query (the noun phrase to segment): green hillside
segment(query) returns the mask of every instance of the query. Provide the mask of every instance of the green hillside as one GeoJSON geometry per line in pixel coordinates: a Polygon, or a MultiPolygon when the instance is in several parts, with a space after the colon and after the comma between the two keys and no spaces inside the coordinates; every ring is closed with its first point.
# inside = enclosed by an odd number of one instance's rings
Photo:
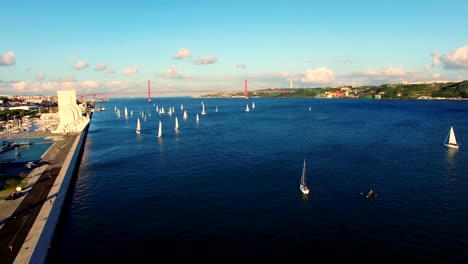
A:
{"type": "MultiPolygon", "coordinates": [[[[348,86],[331,88],[333,87],[301,88],[273,88],[253,91],[249,91],[249,97],[277,97],[300,98],[304,98],[327,97],[332,92],[348,90],[348,95],[338,95],[338,97],[353,97],[372,98],[376,97],[392,99],[412,99],[423,98],[427,99],[434,98],[446,98],[450,99],[457,98],[468,98],[468,80],[458,82],[436,83],[412,84],[384,84],[376,86],[366,86],[354,87],[348,86]]],[[[240,92],[231,94],[227,93],[206,95],[206,97],[242,97],[243,93],[240,92]]]]}

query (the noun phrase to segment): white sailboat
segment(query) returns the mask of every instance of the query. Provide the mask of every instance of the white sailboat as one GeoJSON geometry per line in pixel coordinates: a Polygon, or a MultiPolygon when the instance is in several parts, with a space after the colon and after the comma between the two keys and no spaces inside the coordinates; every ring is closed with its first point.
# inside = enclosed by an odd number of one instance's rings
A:
{"type": "Polygon", "coordinates": [[[247,103],[245,110],[246,112],[250,112],[249,106],[247,103]]]}
{"type": "Polygon", "coordinates": [[[255,103],[253,101],[252,103],[252,109],[256,108],[255,107],[255,103]]]}
{"type": "Polygon", "coordinates": [[[188,118],[186,110],[184,110],[183,118],[186,119],[188,118]]]}
{"type": "Polygon", "coordinates": [[[218,107],[216,105],[215,109],[215,112],[218,112],[218,107]]]}
{"type": "Polygon", "coordinates": [[[126,106],[124,109],[124,117],[127,118],[128,118],[128,111],[126,106]]]}
{"type": "Polygon", "coordinates": [[[179,128],[178,121],[177,117],[175,117],[175,129],[177,132],[179,128]]]}
{"type": "Polygon", "coordinates": [[[161,138],[162,136],[162,123],[163,122],[159,121],[158,136],[158,138],[161,138]]]}
{"type": "Polygon", "coordinates": [[[198,124],[199,121],[199,117],[197,113],[196,115],[196,121],[198,124]]]}
{"type": "Polygon", "coordinates": [[[206,115],[205,109],[205,105],[203,103],[202,105],[202,110],[201,114],[204,115],[206,115]]]}
{"type": "Polygon", "coordinates": [[[137,121],[136,132],[138,134],[140,134],[140,130],[141,128],[140,124],[140,120],[138,117],[137,121]]]}
{"type": "Polygon", "coordinates": [[[312,110],[310,106],[308,110],[311,111],[312,110]]]}
{"type": "Polygon", "coordinates": [[[448,134],[444,141],[444,146],[451,148],[455,148],[457,149],[459,148],[459,144],[458,146],[454,131],[452,125],[448,134]],[[448,138],[448,143],[447,141],[448,138]]]}
{"type": "Polygon", "coordinates": [[[306,161],[304,158],[304,161],[302,173],[300,185],[300,191],[304,194],[308,194],[309,192],[309,190],[306,184],[306,161]]]}

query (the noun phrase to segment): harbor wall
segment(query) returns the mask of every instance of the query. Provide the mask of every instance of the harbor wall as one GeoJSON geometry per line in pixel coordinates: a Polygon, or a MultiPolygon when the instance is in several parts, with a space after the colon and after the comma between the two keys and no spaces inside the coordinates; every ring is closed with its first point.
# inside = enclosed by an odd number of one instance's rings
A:
{"type": "Polygon", "coordinates": [[[77,136],[63,164],[56,180],[48,195],[48,202],[44,204],[22,248],[15,259],[14,263],[45,263],[60,219],[61,214],[67,199],[67,195],[78,170],[84,149],[90,122],[84,130],[77,136]]]}

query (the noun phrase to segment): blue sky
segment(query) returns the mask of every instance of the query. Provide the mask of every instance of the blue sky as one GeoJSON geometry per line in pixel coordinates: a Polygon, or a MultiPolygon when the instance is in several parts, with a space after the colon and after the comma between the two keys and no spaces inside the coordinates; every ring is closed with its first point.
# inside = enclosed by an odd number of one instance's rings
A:
{"type": "Polygon", "coordinates": [[[56,94],[57,90],[74,89],[80,94],[131,89],[145,92],[147,80],[151,80],[154,92],[202,90],[241,90],[247,78],[250,90],[273,87],[289,87],[291,80],[295,87],[319,87],[349,85],[355,86],[388,83],[447,80],[451,81],[468,80],[468,1],[462,1],[280,1],[182,1],[178,0],[128,1],[28,1],[16,0],[2,3],[0,34],[0,94],[56,94]]]}

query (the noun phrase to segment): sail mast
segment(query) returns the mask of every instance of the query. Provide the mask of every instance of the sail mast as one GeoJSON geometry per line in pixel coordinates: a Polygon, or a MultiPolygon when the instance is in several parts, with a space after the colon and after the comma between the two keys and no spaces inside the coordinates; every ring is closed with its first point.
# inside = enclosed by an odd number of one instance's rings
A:
{"type": "Polygon", "coordinates": [[[302,185],[305,185],[306,181],[306,160],[304,159],[303,169],[302,173],[301,182],[302,185]]]}

